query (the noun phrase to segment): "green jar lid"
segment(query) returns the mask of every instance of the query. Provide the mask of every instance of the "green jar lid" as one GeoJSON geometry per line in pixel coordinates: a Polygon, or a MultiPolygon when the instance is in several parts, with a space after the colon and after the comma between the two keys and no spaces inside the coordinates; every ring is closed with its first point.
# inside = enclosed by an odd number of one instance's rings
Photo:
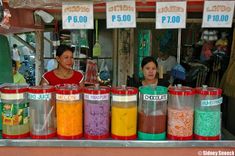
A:
{"type": "Polygon", "coordinates": [[[159,86],[153,86],[149,85],[147,86],[143,86],[139,87],[139,92],[142,94],[159,95],[162,94],[167,94],[168,90],[167,87],[159,86]]]}
{"type": "Polygon", "coordinates": [[[156,134],[146,133],[138,131],[138,139],[141,140],[166,140],[166,132],[156,134]]]}

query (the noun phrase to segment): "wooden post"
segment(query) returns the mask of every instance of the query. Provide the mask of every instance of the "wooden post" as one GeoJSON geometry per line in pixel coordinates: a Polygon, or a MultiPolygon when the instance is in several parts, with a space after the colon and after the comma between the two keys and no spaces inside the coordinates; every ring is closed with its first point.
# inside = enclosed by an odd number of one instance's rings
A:
{"type": "Polygon", "coordinates": [[[44,72],[44,57],[43,59],[44,53],[44,35],[42,31],[36,31],[35,36],[36,34],[36,47],[35,64],[35,79],[36,77],[35,85],[39,85],[39,84],[41,80],[42,75],[44,72]]]}
{"type": "Polygon", "coordinates": [[[231,49],[230,58],[230,63],[235,60],[235,26],[233,29],[233,36],[231,49]]]}

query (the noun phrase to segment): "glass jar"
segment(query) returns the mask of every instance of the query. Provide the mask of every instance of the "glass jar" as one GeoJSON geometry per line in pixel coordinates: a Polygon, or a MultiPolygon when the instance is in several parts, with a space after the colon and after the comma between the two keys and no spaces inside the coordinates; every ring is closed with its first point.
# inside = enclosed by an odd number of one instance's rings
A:
{"type": "Polygon", "coordinates": [[[126,140],[136,139],[137,135],[136,136],[137,124],[137,97],[138,89],[133,87],[127,87],[124,86],[120,87],[112,88],[112,96],[111,117],[111,134],[113,139],[117,139],[126,140]]]}
{"type": "Polygon", "coordinates": [[[56,134],[55,113],[55,96],[54,92],[55,90],[53,86],[34,86],[29,88],[28,94],[30,113],[30,136],[34,139],[45,139],[52,138],[57,135],[56,134]]]}
{"type": "Polygon", "coordinates": [[[211,87],[203,86],[204,87],[200,87],[196,88],[195,105],[195,114],[194,127],[194,131],[195,139],[200,140],[219,140],[221,135],[221,110],[220,106],[222,102],[222,96],[221,98],[222,90],[220,89],[211,87]]]}
{"type": "Polygon", "coordinates": [[[84,134],[85,138],[90,139],[104,139],[108,137],[109,137],[110,107],[110,89],[109,87],[101,86],[89,86],[91,87],[86,87],[84,91],[84,134]]]}
{"type": "Polygon", "coordinates": [[[170,87],[169,90],[168,112],[168,118],[167,135],[168,139],[175,140],[192,140],[193,138],[193,125],[194,117],[193,119],[194,111],[194,98],[195,92],[192,88],[179,85],[178,86],[170,87]]]}
{"type": "Polygon", "coordinates": [[[77,139],[82,137],[83,135],[83,107],[82,90],[79,86],[75,85],[65,84],[66,85],[61,85],[57,86],[56,91],[56,104],[57,124],[57,135],[59,139],[77,139]]]}
{"type": "Polygon", "coordinates": [[[27,97],[27,93],[28,89],[27,86],[13,85],[9,85],[11,86],[6,86],[2,88],[1,89],[2,109],[2,134],[3,138],[15,139],[19,139],[28,137],[30,133],[29,132],[29,105],[27,97]]]}
{"type": "Polygon", "coordinates": [[[144,86],[139,88],[139,97],[138,118],[138,139],[143,140],[165,140],[166,138],[166,127],[167,107],[167,89],[166,87],[158,86],[144,86]]]}

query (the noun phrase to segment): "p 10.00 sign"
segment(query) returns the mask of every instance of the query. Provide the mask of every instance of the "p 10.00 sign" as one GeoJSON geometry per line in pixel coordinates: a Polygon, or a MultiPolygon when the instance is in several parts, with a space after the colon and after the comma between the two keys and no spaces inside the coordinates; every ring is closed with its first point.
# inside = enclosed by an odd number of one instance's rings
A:
{"type": "Polygon", "coordinates": [[[235,2],[233,1],[205,1],[204,8],[203,16],[203,20],[202,27],[209,28],[216,28],[231,27],[232,25],[234,9],[234,6],[235,2]]]}
{"type": "Polygon", "coordinates": [[[93,7],[93,3],[91,2],[64,2],[62,6],[62,15],[63,25],[63,29],[93,29],[94,27],[93,7]]]}

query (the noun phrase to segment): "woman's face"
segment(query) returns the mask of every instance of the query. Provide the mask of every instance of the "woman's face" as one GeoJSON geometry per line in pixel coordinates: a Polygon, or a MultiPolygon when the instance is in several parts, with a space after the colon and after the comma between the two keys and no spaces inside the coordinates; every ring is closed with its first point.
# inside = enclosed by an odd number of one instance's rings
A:
{"type": "Polygon", "coordinates": [[[146,64],[142,69],[144,75],[144,79],[147,80],[152,80],[156,78],[157,68],[156,64],[154,62],[150,62],[146,64]]]}
{"type": "Polygon", "coordinates": [[[57,59],[59,66],[60,66],[66,69],[72,69],[74,62],[73,53],[70,51],[69,50],[65,51],[61,56],[58,57],[57,55],[57,59]]]}

